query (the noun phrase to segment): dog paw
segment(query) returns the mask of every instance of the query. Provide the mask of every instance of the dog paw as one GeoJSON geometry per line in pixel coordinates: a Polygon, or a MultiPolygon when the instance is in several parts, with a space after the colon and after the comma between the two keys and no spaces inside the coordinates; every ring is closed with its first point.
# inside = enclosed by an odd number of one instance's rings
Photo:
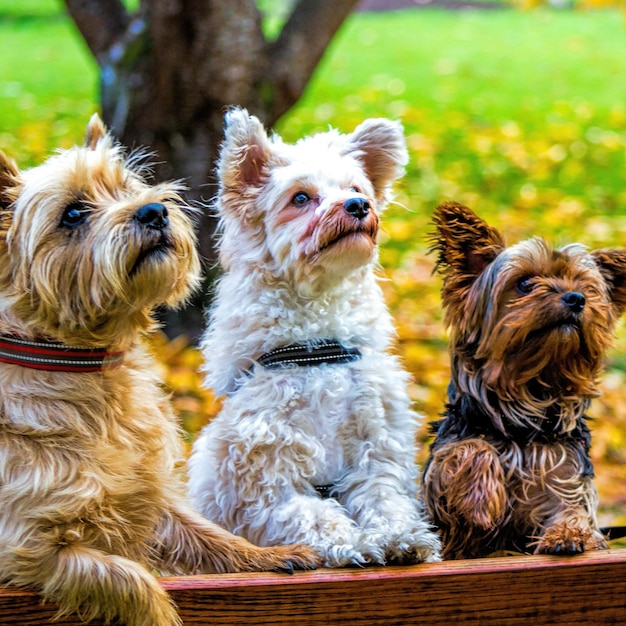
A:
{"type": "Polygon", "coordinates": [[[385,551],[388,564],[396,564],[407,565],[428,562],[436,562],[441,561],[441,544],[438,536],[433,532],[429,530],[423,530],[396,538],[388,544],[385,551]]]}
{"type": "Polygon", "coordinates": [[[295,570],[317,569],[322,563],[322,559],[317,551],[310,546],[302,544],[290,544],[282,546],[277,546],[262,549],[262,557],[252,563],[252,571],[278,571],[293,574],[295,570]]]}
{"type": "Polygon", "coordinates": [[[606,542],[588,528],[571,527],[564,524],[558,524],[547,529],[543,535],[536,543],[536,548],[535,552],[539,554],[550,554],[562,556],[573,555],[582,553],[586,551],[593,550],[605,549],[607,546],[606,542]]]}
{"type": "Polygon", "coordinates": [[[380,549],[374,546],[369,547],[361,546],[358,549],[351,545],[344,544],[342,545],[335,545],[328,547],[324,550],[325,554],[324,563],[325,567],[331,567],[362,566],[380,563],[384,560],[384,554],[380,549]]]}

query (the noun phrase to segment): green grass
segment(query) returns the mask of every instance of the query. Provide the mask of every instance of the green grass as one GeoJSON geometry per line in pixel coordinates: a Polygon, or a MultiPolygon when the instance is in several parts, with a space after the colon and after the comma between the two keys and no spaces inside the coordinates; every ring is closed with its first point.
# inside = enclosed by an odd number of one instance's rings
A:
{"type": "MultiPolygon", "coordinates": [[[[332,125],[348,131],[367,116],[388,116],[404,121],[412,158],[399,200],[418,216],[408,229],[402,212],[393,213],[390,223],[393,239],[386,252],[388,263],[395,263],[416,246],[413,235],[437,201],[453,197],[512,223],[513,236],[525,236],[539,219],[558,237],[585,236],[591,245],[605,245],[626,237],[624,176],[626,136],[626,34],[623,16],[618,10],[587,12],[563,11],[467,11],[409,10],[383,13],[355,13],[343,27],[325,56],[303,99],[278,125],[288,140],[332,125]],[[521,211],[528,213],[529,220],[512,219],[521,211]]],[[[52,149],[79,140],[87,117],[98,107],[97,68],[71,21],[62,17],[62,3],[51,0],[0,0],[0,53],[4,61],[0,73],[0,145],[28,165],[52,149]],[[18,19],[18,7],[29,19],[18,19]]]]}
{"type": "Polygon", "coordinates": [[[0,0],[0,55],[3,60],[0,72],[0,146],[24,165],[32,164],[53,149],[70,145],[81,137],[87,119],[97,108],[98,81],[96,64],[71,21],[62,14],[60,2],[52,0],[22,0],[18,3],[7,0],[0,0]]]}
{"type": "Polygon", "coordinates": [[[59,15],[62,13],[63,6],[61,0],[0,0],[0,20],[6,20],[7,18],[20,19],[27,19],[33,17],[37,17],[59,15]]]}
{"type": "Polygon", "coordinates": [[[538,122],[553,102],[563,99],[581,99],[605,111],[619,104],[623,112],[625,91],[623,77],[626,70],[626,34],[622,16],[618,11],[584,12],[531,11],[449,12],[434,10],[412,10],[380,14],[359,14],[347,22],[322,65],[303,108],[321,100],[337,101],[337,97],[372,87],[376,97],[362,98],[362,114],[398,113],[403,109],[397,103],[405,100],[411,106],[445,114],[451,111],[468,113],[478,119],[508,119],[519,116],[538,122]]]}

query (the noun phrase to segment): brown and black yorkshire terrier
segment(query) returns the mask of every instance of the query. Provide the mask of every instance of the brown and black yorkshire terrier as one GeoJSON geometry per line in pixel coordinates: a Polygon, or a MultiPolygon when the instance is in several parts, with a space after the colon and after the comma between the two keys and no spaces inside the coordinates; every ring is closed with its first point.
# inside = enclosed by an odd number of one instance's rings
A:
{"type": "Polygon", "coordinates": [[[536,237],[506,248],[502,235],[467,208],[454,203],[446,203],[437,208],[434,218],[433,250],[438,254],[437,268],[443,275],[442,297],[450,338],[452,379],[449,388],[449,402],[443,419],[434,425],[436,436],[424,473],[424,500],[443,537],[445,559],[482,557],[499,550],[533,551],[537,553],[570,554],[607,547],[596,521],[597,496],[589,454],[590,440],[586,411],[592,398],[598,395],[597,385],[616,322],[626,306],[626,249],[588,251],[578,243],[555,249],[536,237]]]}

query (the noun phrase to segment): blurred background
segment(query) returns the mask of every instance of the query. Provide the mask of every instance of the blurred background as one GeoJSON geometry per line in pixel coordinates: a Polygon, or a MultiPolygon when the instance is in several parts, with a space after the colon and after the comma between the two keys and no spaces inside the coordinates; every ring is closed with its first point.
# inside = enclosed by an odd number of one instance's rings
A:
{"type": "MultiPolygon", "coordinates": [[[[348,132],[367,117],[390,117],[403,121],[411,156],[406,175],[397,188],[396,203],[384,214],[381,253],[383,288],[399,329],[396,349],[413,375],[411,394],[423,417],[421,462],[425,459],[429,440],[427,425],[442,412],[449,372],[446,333],[443,327],[439,296],[440,278],[432,274],[434,259],[427,254],[430,213],[440,201],[453,199],[468,205],[505,234],[509,243],[538,234],[558,245],[578,241],[590,247],[626,246],[626,24],[623,1],[611,0],[496,0],[368,0],[361,2],[338,2],[346,13],[329,29],[320,60],[315,58],[301,88],[275,117],[264,115],[288,142],[332,126],[348,132]]],[[[0,147],[24,168],[41,162],[52,150],[81,142],[88,118],[106,104],[102,77],[108,63],[89,41],[84,19],[80,28],[67,10],[77,3],[50,0],[0,0],[0,147]]],[[[602,396],[592,404],[593,456],[601,502],[601,525],[626,525],[626,332],[622,322],[608,360],[602,396]]],[[[201,358],[193,342],[194,332],[183,325],[153,337],[154,350],[189,439],[219,410],[220,400],[204,389],[197,373],[201,358]]],[[[268,46],[289,32],[297,34],[302,55],[313,47],[319,31],[285,27],[297,5],[289,0],[257,0],[255,10],[268,46]]],[[[101,0],[102,8],[117,6],[131,17],[146,8],[137,1],[101,0]]],[[[232,10],[250,13],[251,2],[232,2],[232,10]]],[[[209,199],[213,187],[208,181],[196,195],[209,199]]],[[[134,137],[128,122],[118,134],[134,137]]],[[[243,103],[256,114],[253,100],[243,103]]],[[[115,128],[113,113],[104,119],[115,128]]],[[[328,4],[328,0],[317,0],[308,6],[328,4]]],[[[109,46],[107,60],[113,58],[114,46],[109,46]]],[[[132,32],[132,20],[123,32],[132,32]]]]}

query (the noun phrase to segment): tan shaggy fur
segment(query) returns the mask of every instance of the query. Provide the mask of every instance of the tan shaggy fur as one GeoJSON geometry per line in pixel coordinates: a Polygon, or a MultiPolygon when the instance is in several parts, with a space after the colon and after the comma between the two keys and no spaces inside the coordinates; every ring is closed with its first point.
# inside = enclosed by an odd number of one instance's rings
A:
{"type": "Polygon", "coordinates": [[[154,326],[152,311],[159,304],[180,304],[197,282],[198,264],[191,221],[176,184],[148,185],[138,155],[125,156],[95,115],[88,127],[86,145],[57,154],[37,168],[20,172],[13,162],[0,152],[0,334],[60,342],[75,347],[125,351],[124,365],[91,373],[42,371],[0,362],[0,579],[4,582],[37,589],[60,606],[60,614],[78,612],[83,620],[101,618],[133,626],[170,626],[180,623],[174,608],[152,572],[179,574],[255,570],[315,566],[316,559],[309,548],[294,546],[261,549],[209,522],[189,508],[179,468],[182,451],[179,429],[150,357],[140,339],[154,326]],[[158,220],[145,219],[146,206],[156,208],[158,220]]]}

